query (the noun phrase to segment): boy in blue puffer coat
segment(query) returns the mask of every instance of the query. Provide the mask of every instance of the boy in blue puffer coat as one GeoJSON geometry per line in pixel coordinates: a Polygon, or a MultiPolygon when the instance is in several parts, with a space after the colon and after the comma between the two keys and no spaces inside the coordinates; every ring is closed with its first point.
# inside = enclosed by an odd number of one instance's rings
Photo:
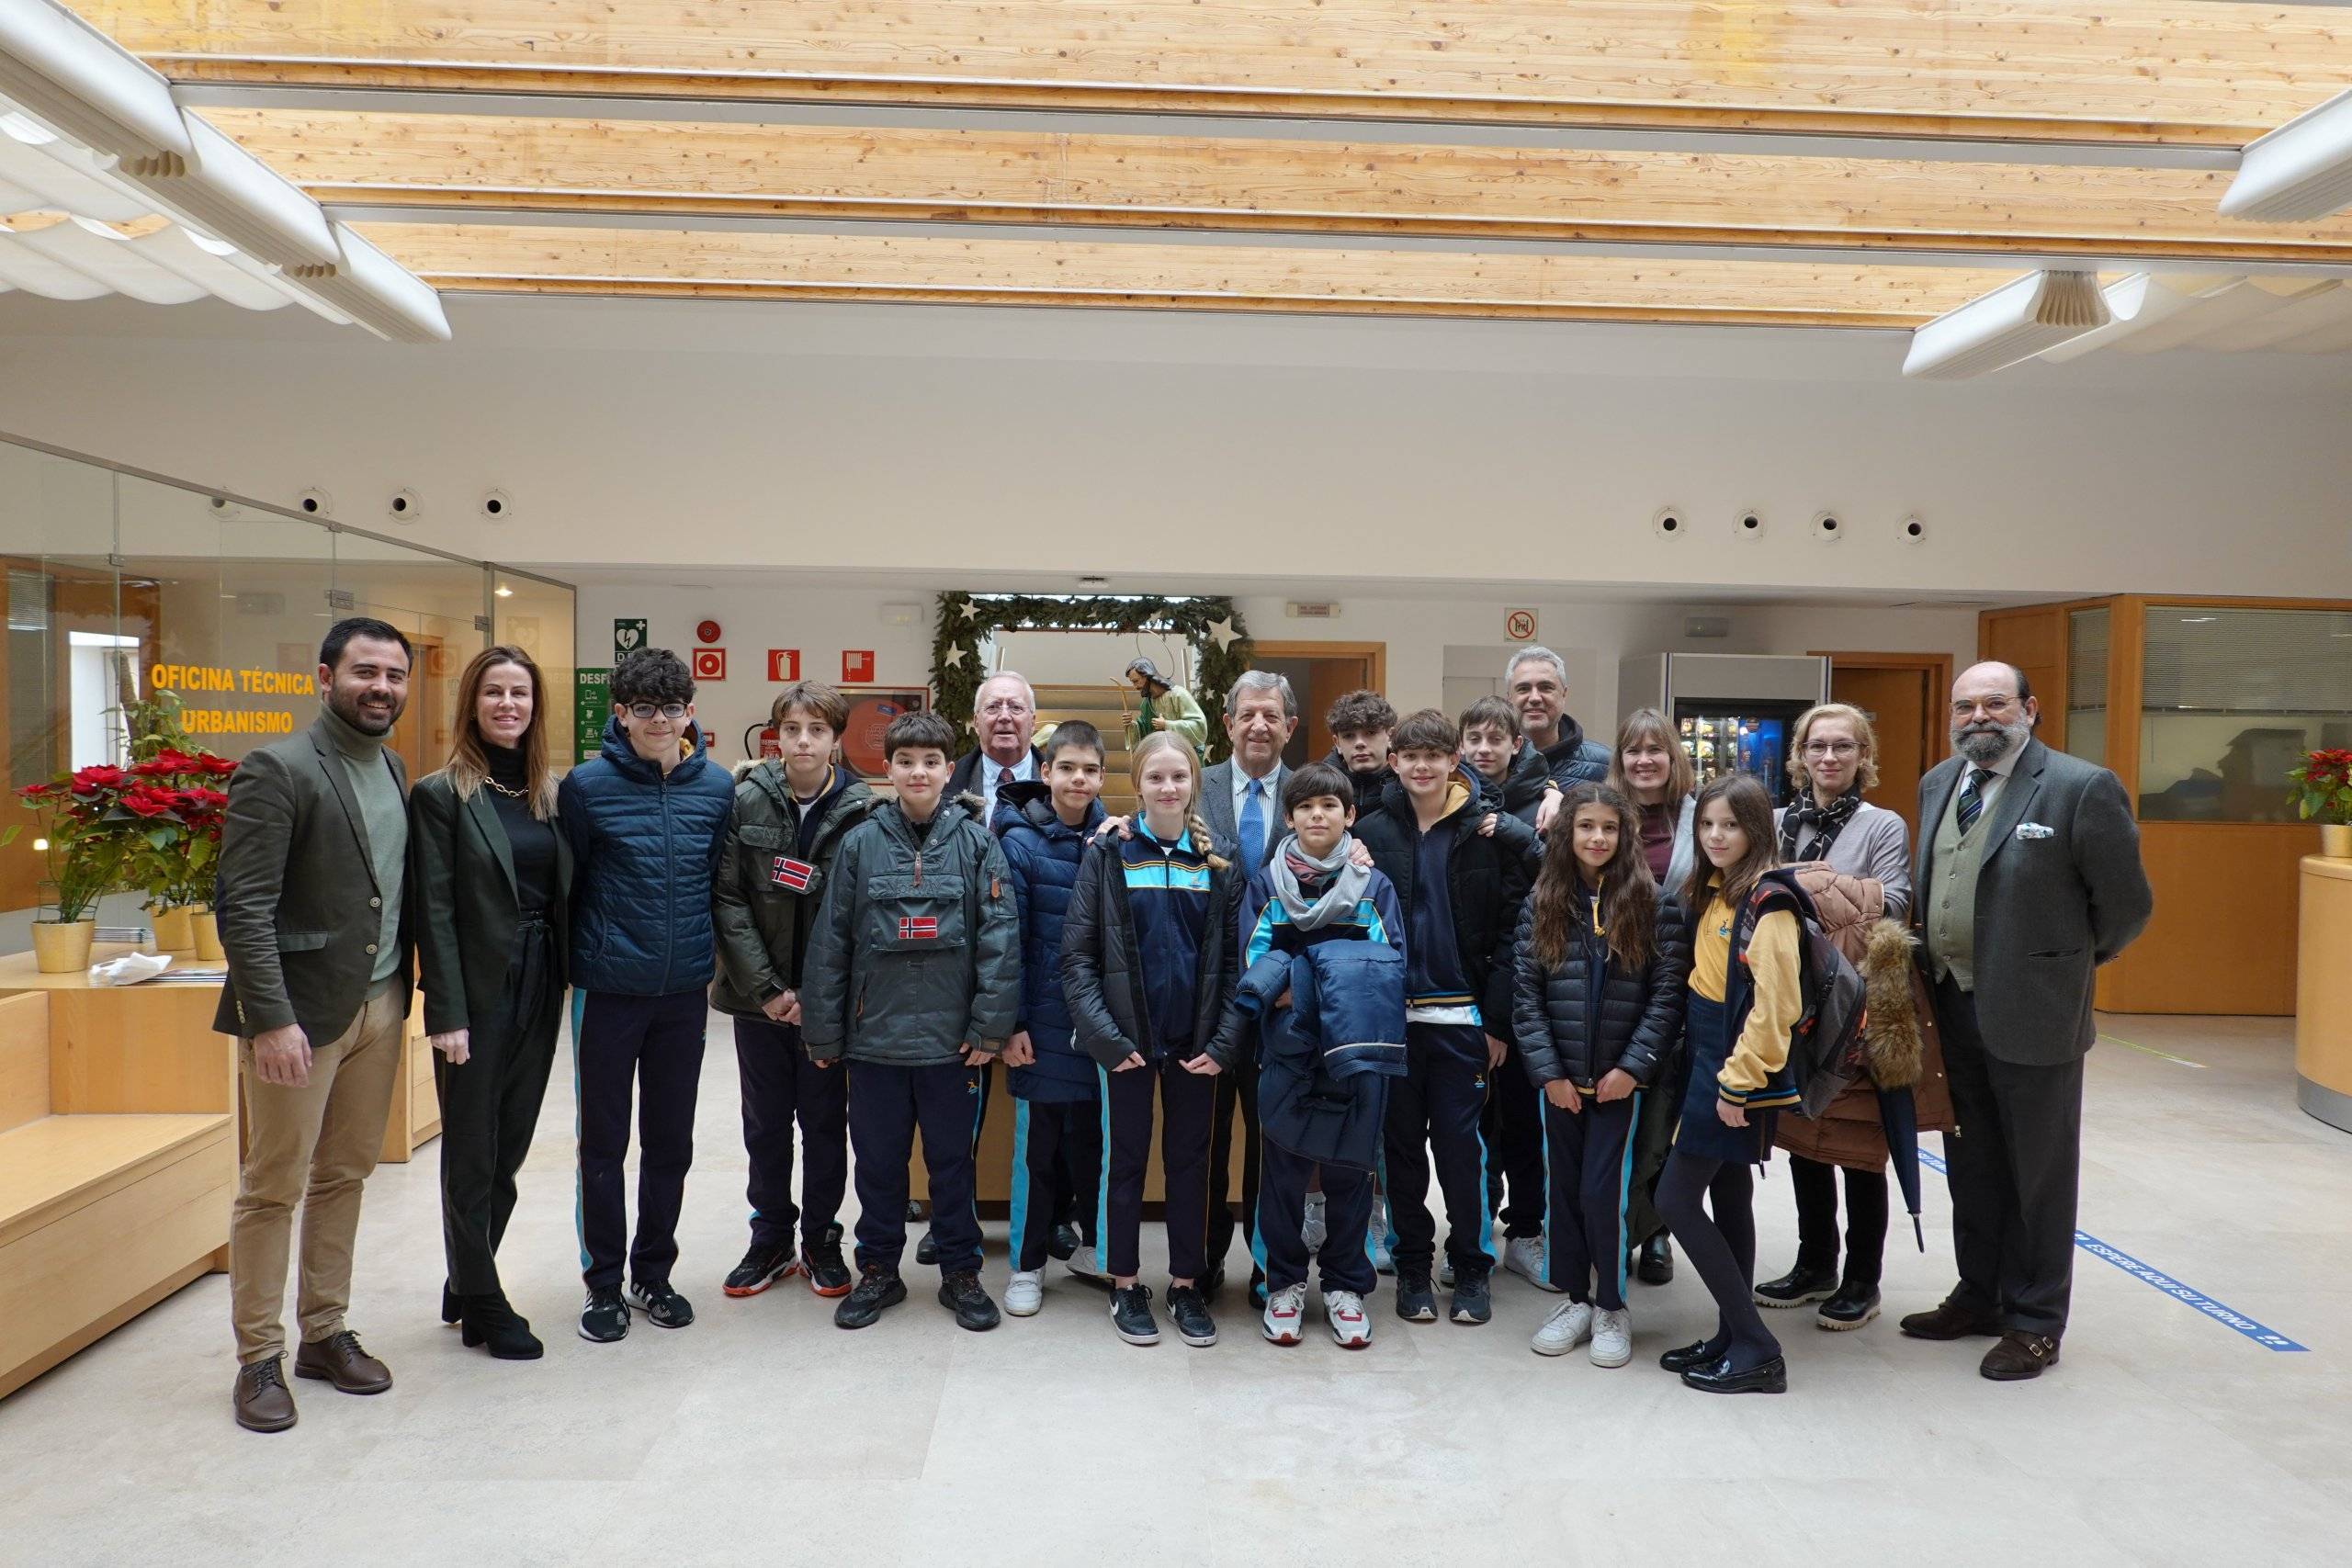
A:
{"type": "MultiPolygon", "coordinates": [[[[1003,1305],[1010,1314],[1033,1315],[1041,1306],[1043,1272],[1064,1190],[1091,1195],[1099,1190],[1102,1153],[1097,1066],[1077,1044],[1059,978],[1063,925],[1087,842],[1105,816],[1100,802],[1104,765],[1103,740],[1093,725],[1074,719],[1057,726],[1044,748],[1043,779],[1002,785],[992,827],[1005,857],[1020,915],[1022,988],[1018,1028],[1002,1053],[1015,1105],[1010,1238],[1012,1273],[1003,1305]]],[[[1077,1203],[1084,1249],[1069,1265],[1081,1277],[1100,1276],[1095,1203],[1077,1203]]]]}
{"type": "Polygon", "coordinates": [[[693,1321],[692,1307],[670,1286],[705,1043],[706,992],[717,965],[711,892],[732,812],[733,782],[726,769],[709,761],[693,717],[695,688],[685,665],[667,649],[645,649],[624,657],[609,677],[612,709],[599,756],[570,771],[558,788],[558,823],[571,843],[576,867],[570,927],[579,1132],[579,1231],[587,1298],[579,1327],[582,1338],[605,1343],[626,1337],[633,1301],[659,1327],[682,1327],[693,1321]],[[633,1085],[640,1091],[638,1229],[630,1241],[624,1174],[633,1085]],[[630,1279],[629,1300],[622,1296],[625,1254],[630,1279]]]}

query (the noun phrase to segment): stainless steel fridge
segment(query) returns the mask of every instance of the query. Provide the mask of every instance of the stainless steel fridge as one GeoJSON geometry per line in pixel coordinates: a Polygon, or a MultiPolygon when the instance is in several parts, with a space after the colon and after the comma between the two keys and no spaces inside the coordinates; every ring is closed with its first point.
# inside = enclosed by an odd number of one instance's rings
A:
{"type": "Polygon", "coordinates": [[[1822,657],[1672,653],[1634,656],[1621,662],[1619,694],[1620,717],[1642,707],[1655,707],[1668,716],[1691,760],[1701,784],[1734,771],[1748,773],[1765,784],[1776,807],[1787,805],[1794,790],[1786,768],[1792,723],[1806,708],[1829,700],[1830,661],[1822,657]]]}

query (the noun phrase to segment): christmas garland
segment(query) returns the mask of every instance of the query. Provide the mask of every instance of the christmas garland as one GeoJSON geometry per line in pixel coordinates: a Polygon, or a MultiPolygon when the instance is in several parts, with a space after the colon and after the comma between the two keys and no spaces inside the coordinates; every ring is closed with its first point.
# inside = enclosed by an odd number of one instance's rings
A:
{"type": "MultiPolygon", "coordinates": [[[[957,592],[940,594],[933,652],[932,683],[936,711],[959,726],[964,745],[978,745],[970,722],[978,686],[984,678],[980,646],[991,633],[1015,628],[1119,632],[1173,632],[1185,637],[1194,652],[1194,695],[1206,714],[1219,715],[1236,678],[1250,667],[1255,649],[1231,598],[1220,596],[1172,599],[1151,595],[1074,597],[1042,595],[976,595],[957,592]]],[[[1223,760],[1231,749],[1221,724],[1211,723],[1208,761],[1223,760]]]]}

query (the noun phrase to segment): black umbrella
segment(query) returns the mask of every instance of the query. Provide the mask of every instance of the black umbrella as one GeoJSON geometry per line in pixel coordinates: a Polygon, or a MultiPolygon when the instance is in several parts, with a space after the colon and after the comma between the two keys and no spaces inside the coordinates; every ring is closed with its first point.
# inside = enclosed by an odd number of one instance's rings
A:
{"type": "Polygon", "coordinates": [[[1919,1250],[1924,1253],[1924,1233],[1921,1224],[1921,1184],[1917,1108],[1912,1089],[1905,1088],[1877,1089],[1881,1121],[1893,1165],[1913,1223],[1919,1250]]]}

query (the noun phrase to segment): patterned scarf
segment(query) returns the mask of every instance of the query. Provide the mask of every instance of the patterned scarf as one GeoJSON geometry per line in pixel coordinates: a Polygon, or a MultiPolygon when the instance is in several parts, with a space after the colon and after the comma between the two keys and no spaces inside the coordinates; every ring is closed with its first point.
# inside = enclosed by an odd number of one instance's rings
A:
{"type": "Polygon", "coordinates": [[[1826,859],[1837,837],[1863,804],[1860,786],[1849,789],[1824,808],[1811,790],[1805,791],[1799,804],[1788,807],[1783,814],[1781,834],[1781,859],[1785,863],[1826,859]],[[1815,834],[1801,855],[1796,847],[1802,829],[1810,826],[1815,834]]]}
{"type": "Polygon", "coordinates": [[[1295,834],[1285,836],[1269,868],[1273,891],[1293,923],[1301,930],[1316,930],[1338,920],[1352,917],[1369,884],[1369,871],[1353,863],[1351,858],[1353,839],[1344,833],[1328,856],[1318,860],[1305,853],[1295,834]],[[1305,888],[1317,884],[1321,890],[1310,896],[1305,888]]]}

